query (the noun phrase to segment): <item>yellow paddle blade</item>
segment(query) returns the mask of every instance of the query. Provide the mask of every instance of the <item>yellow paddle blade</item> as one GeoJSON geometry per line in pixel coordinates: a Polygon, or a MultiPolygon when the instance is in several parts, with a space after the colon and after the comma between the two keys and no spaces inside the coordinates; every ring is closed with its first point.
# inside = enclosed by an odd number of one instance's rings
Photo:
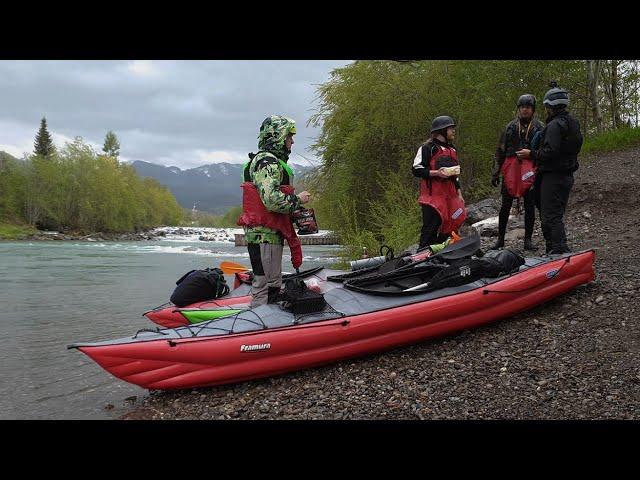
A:
{"type": "Polygon", "coordinates": [[[244,272],[251,271],[251,269],[241,264],[233,262],[228,261],[224,261],[220,263],[220,268],[224,274],[232,274],[244,272]]]}

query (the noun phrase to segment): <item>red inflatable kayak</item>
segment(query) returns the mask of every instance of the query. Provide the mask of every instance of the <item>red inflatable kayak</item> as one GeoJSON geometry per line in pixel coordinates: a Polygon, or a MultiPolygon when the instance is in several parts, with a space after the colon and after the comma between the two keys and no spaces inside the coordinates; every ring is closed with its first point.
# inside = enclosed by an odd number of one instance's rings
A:
{"type": "Polygon", "coordinates": [[[300,316],[285,311],[277,304],[265,305],[229,316],[192,326],[153,331],[141,331],[132,337],[94,343],[79,343],[68,346],[83,352],[116,377],[148,389],[176,389],[209,386],[271,376],[409,344],[461,330],[475,327],[508,317],[546,302],[594,279],[594,250],[545,257],[531,257],[514,273],[489,279],[482,278],[467,284],[414,295],[379,296],[353,291],[339,283],[323,295],[328,305],[323,311],[300,316]]]}

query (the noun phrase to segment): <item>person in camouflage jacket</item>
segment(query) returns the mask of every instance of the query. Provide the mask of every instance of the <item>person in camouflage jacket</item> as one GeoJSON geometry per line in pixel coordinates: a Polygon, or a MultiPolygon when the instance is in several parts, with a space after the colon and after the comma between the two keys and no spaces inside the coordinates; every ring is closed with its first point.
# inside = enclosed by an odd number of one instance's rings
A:
{"type": "Polygon", "coordinates": [[[252,307],[276,301],[282,282],[282,259],[284,239],[286,237],[292,252],[292,263],[297,269],[301,262],[301,250],[289,216],[309,200],[310,194],[306,191],[296,195],[292,187],[293,173],[287,163],[294,141],[293,136],[296,132],[295,122],[288,118],[272,114],[264,120],[260,128],[258,139],[258,154],[249,154],[250,161],[243,167],[243,214],[237,223],[244,226],[253,273],[252,294],[252,307]]]}

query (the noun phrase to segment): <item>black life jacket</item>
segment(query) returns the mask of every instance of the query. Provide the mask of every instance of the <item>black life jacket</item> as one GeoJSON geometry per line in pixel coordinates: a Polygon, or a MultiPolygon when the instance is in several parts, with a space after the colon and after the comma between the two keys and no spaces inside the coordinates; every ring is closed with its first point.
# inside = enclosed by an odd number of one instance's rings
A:
{"type": "Polygon", "coordinates": [[[519,254],[508,249],[502,250],[493,250],[488,252],[481,258],[472,258],[453,264],[439,272],[432,278],[431,283],[430,290],[435,290],[443,288],[458,286],[470,283],[483,278],[495,278],[501,275],[508,274],[518,270],[525,262],[524,258],[519,254]]]}
{"type": "Polygon", "coordinates": [[[550,125],[555,122],[559,124],[562,132],[561,137],[561,143],[559,151],[559,158],[551,164],[545,163],[543,158],[538,163],[538,170],[542,172],[546,171],[573,172],[579,168],[579,164],[577,156],[581,149],[583,139],[578,120],[567,112],[562,112],[549,119],[542,133],[540,141],[540,148],[544,148],[545,140],[550,125]]]}
{"type": "Polygon", "coordinates": [[[505,134],[505,156],[507,157],[514,156],[516,151],[523,149],[531,149],[532,142],[537,133],[542,131],[544,127],[540,121],[532,117],[527,127],[524,135],[521,134],[520,129],[520,123],[518,119],[512,120],[507,126],[505,134]]]}

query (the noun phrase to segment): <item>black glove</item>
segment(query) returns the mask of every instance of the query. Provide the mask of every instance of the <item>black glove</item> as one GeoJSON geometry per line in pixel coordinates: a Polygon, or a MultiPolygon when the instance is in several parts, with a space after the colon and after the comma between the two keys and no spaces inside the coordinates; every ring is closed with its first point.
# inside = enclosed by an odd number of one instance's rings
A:
{"type": "Polygon", "coordinates": [[[492,176],[491,185],[492,183],[493,187],[498,187],[498,186],[500,182],[499,176],[492,176]]]}

